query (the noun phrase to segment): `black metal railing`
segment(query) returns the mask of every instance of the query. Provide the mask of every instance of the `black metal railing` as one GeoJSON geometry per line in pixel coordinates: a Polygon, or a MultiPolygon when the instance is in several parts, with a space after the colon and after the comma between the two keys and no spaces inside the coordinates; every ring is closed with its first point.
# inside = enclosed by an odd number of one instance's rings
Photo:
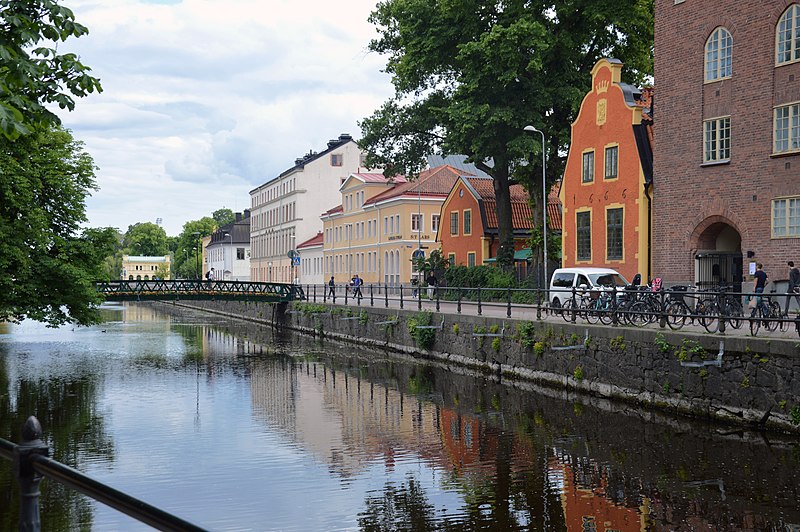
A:
{"type": "Polygon", "coordinates": [[[121,280],[117,281],[98,281],[95,288],[109,300],[153,300],[176,299],[213,299],[254,300],[272,302],[283,302],[306,299],[301,285],[277,283],[210,280],[121,280]]]}
{"type": "Polygon", "coordinates": [[[647,286],[608,287],[595,290],[574,287],[558,289],[461,287],[373,284],[361,286],[361,298],[347,283],[332,286],[328,285],[306,285],[305,290],[308,300],[345,304],[439,310],[446,304],[449,311],[482,315],[490,309],[503,309],[506,316],[529,317],[534,313],[537,319],[556,316],[573,323],[581,321],[611,325],[645,326],[650,325],[676,330],[685,327],[703,329],[710,333],[723,333],[742,328],[749,329],[751,336],[793,329],[800,335],[800,314],[786,312],[786,301],[795,295],[774,292],[760,293],[731,291],[732,287],[717,286],[712,289],[699,289],[695,287],[679,286],[653,291],[647,286]]]}
{"type": "Polygon", "coordinates": [[[204,529],[111,487],[92,479],[76,470],[49,457],[49,448],[42,440],[43,435],[41,425],[35,417],[31,415],[26,422],[22,430],[23,443],[16,444],[0,438],[0,458],[4,458],[12,461],[14,474],[20,487],[20,514],[19,531],[38,532],[41,528],[39,501],[39,484],[43,478],[48,478],[86,495],[158,530],[169,531],[203,531],[204,529]]]}

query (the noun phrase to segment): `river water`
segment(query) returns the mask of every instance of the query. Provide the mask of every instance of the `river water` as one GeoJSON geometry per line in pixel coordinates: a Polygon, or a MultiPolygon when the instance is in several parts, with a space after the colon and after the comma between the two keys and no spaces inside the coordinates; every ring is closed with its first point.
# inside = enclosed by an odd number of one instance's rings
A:
{"type": "MultiPolygon", "coordinates": [[[[793,437],[749,432],[638,411],[631,407],[525,384],[506,384],[459,369],[308,338],[207,314],[158,305],[117,304],[104,307],[105,322],[94,327],[50,329],[36,323],[0,324],[0,437],[19,442],[20,426],[31,413],[40,419],[53,457],[99,480],[210,530],[539,530],[546,531],[739,530],[800,531],[800,444],[793,437]]],[[[42,530],[147,530],[146,526],[46,479],[42,484],[42,530]]],[[[9,462],[0,459],[0,530],[17,530],[18,493],[9,462]]]]}

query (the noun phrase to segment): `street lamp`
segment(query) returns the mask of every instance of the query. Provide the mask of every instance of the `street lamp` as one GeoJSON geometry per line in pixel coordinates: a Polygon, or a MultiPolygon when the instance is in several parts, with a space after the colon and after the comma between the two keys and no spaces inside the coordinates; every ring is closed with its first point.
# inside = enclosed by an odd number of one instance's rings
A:
{"type": "Polygon", "coordinates": [[[196,250],[196,279],[200,279],[201,276],[200,271],[200,255],[199,251],[200,245],[200,241],[199,237],[201,232],[192,232],[196,239],[195,252],[196,250]]]}
{"type": "Polygon", "coordinates": [[[531,125],[523,127],[525,132],[534,133],[538,133],[541,135],[542,145],[542,178],[543,214],[543,287],[548,284],[547,275],[547,206],[548,197],[546,183],[546,164],[545,141],[544,133],[531,125]]]}

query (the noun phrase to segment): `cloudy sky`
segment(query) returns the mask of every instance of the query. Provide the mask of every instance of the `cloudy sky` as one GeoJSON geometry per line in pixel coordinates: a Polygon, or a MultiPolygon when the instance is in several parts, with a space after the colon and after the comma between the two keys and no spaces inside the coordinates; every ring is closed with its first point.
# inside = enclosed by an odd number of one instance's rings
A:
{"type": "Polygon", "coordinates": [[[82,141],[96,162],[99,189],[88,202],[89,226],[113,226],[125,231],[130,224],[161,220],[168,235],[177,235],[186,221],[203,217],[224,206],[238,212],[249,206],[249,190],[278,175],[308,150],[323,151],[328,140],[345,132],[360,137],[357,122],[375,111],[392,93],[389,77],[381,72],[386,59],[365,49],[376,30],[366,21],[377,0],[66,0],[62,3],[74,11],[77,21],[89,27],[90,34],[62,45],[61,50],[76,51],[102,82],[104,92],[79,99],[73,113],[60,112],[63,122],[82,141]]]}

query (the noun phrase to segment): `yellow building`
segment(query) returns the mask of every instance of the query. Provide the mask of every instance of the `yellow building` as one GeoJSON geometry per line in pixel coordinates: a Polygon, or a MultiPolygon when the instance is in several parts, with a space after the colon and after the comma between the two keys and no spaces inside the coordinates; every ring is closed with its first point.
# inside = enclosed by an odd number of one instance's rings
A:
{"type": "Polygon", "coordinates": [[[324,229],[323,261],[326,280],[333,276],[337,283],[347,282],[357,273],[367,284],[376,283],[394,286],[410,283],[412,276],[411,254],[421,247],[428,257],[430,252],[439,248],[436,239],[442,205],[454,183],[463,172],[448,164],[423,171],[416,180],[408,181],[400,175],[388,180],[382,174],[370,173],[352,173],[340,187],[342,204],[321,215],[324,229]]]}
{"type": "Polygon", "coordinates": [[[170,256],[137,256],[123,255],[121,279],[126,280],[139,280],[166,279],[170,279],[170,256]]]}

